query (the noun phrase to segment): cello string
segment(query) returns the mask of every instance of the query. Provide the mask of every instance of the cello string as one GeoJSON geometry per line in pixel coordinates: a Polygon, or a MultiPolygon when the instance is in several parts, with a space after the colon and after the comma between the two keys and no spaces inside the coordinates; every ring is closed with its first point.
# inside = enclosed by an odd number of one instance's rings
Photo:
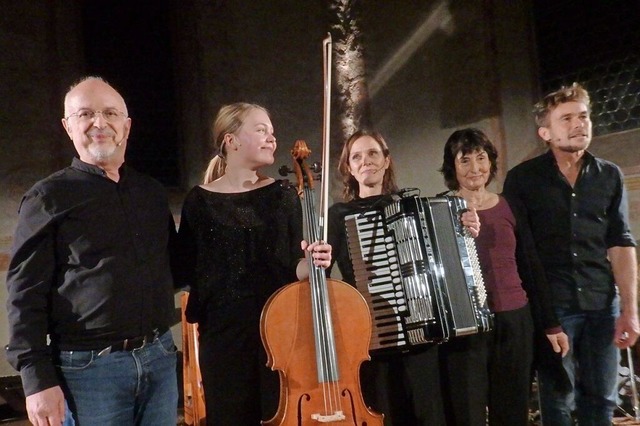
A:
{"type": "Polygon", "coordinates": [[[325,308],[326,332],[326,341],[329,359],[330,371],[330,383],[332,384],[331,395],[334,402],[333,406],[334,410],[340,408],[339,381],[340,375],[337,360],[337,351],[335,345],[335,338],[328,294],[328,288],[323,270],[318,271],[322,276],[324,285],[321,289],[324,303],[321,305],[325,308]]]}
{"type": "MultiPolygon", "coordinates": [[[[332,405],[331,392],[327,381],[328,362],[325,331],[326,325],[323,319],[323,313],[321,307],[321,299],[317,269],[313,262],[313,258],[311,254],[307,254],[309,272],[310,270],[309,280],[313,317],[314,315],[314,332],[316,348],[316,357],[318,382],[322,386],[324,410],[324,415],[330,413],[332,405]]],[[[304,199],[303,212],[305,216],[307,227],[307,241],[317,241],[317,227],[313,212],[313,193],[310,189],[304,188],[304,199]]]]}
{"type": "MultiPolygon", "coordinates": [[[[314,339],[316,347],[316,363],[318,379],[321,383],[324,379],[325,373],[325,365],[322,352],[322,333],[320,321],[320,314],[316,281],[313,274],[314,268],[313,259],[311,253],[306,253],[309,271],[309,280],[314,328],[314,339]]],[[[314,232],[313,217],[309,203],[312,195],[311,190],[305,189],[304,194],[305,201],[303,211],[308,229],[307,230],[307,241],[313,241],[315,237],[314,232]]]]}
{"type": "Polygon", "coordinates": [[[325,285],[317,286],[320,293],[320,309],[324,308],[323,323],[323,338],[324,350],[326,355],[327,371],[327,376],[325,381],[327,396],[329,400],[329,409],[330,413],[334,413],[340,406],[340,402],[337,384],[338,377],[335,353],[335,345],[333,345],[333,339],[331,319],[329,307],[329,303],[326,290],[327,290],[326,279],[324,281],[324,271],[317,267],[316,273],[318,277],[318,282],[325,285]]]}
{"type": "MultiPolygon", "coordinates": [[[[325,271],[313,263],[313,258],[309,255],[310,280],[313,308],[317,320],[314,325],[318,334],[316,353],[319,371],[318,376],[322,384],[325,409],[326,413],[332,414],[341,409],[339,377],[334,334],[332,325],[331,310],[328,293],[325,271]]],[[[304,210],[308,226],[308,241],[317,241],[319,237],[317,222],[313,217],[314,193],[308,188],[304,190],[306,202],[304,210]]]]}

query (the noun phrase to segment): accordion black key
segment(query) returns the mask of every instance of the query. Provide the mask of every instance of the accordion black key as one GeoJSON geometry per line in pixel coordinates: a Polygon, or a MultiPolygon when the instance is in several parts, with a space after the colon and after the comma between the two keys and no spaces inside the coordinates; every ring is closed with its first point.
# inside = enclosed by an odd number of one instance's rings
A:
{"type": "Polygon", "coordinates": [[[487,307],[486,294],[474,242],[460,222],[460,214],[466,207],[465,199],[449,196],[429,198],[406,196],[385,206],[347,216],[345,220],[349,251],[355,274],[357,288],[369,303],[373,324],[373,334],[370,348],[372,352],[392,350],[406,350],[413,345],[444,342],[451,338],[490,330],[492,326],[492,315],[487,307]]]}

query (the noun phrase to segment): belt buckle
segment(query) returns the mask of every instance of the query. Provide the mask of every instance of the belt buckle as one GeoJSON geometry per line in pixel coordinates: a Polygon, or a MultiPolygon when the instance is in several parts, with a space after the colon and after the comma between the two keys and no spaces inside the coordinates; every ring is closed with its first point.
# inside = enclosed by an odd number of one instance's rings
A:
{"type": "MultiPolygon", "coordinates": [[[[153,343],[159,336],[159,329],[155,328],[153,331],[153,336],[145,335],[142,336],[142,341],[140,347],[135,347],[129,348],[128,346],[132,341],[137,338],[125,339],[123,342],[122,348],[124,351],[128,351],[136,349],[139,349],[143,347],[148,343],[153,343]]],[[[113,349],[113,345],[110,345],[99,351],[97,355],[99,357],[109,355],[113,349]]]]}
{"type": "Polygon", "coordinates": [[[97,357],[100,357],[105,356],[110,354],[112,350],[112,345],[108,346],[98,352],[97,357]]]}
{"type": "Polygon", "coordinates": [[[156,341],[160,336],[160,332],[159,328],[154,328],[152,331],[153,335],[151,336],[151,340],[149,340],[147,339],[147,335],[144,336],[144,343],[152,343],[156,341]]]}
{"type": "Polygon", "coordinates": [[[129,344],[133,339],[126,338],[128,339],[124,339],[122,349],[123,347],[123,351],[128,352],[130,350],[128,346],[129,344]]]}
{"type": "Polygon", "coordinates": [[[134,346],[129,349],[127,345],[138,338],[126,339],[125,338],[124,345],[125,350],[131,350],[140,349],[144,347],[148,343],[153,343],[159,336],[159,330],[156,328],[152,330],[152,334],[145,334],[142,336],[141,344],[136,347],[134,346]]]}
{"type": "Polygon", "coordinates": [[[141,345],[136,348],[137,347],[131,348],[134,349],[138,349],[142,348],[146,345],[148,341],[147,339],[147,335],[144,335],[142,339],[142,341],[141,345]]]}
{"type": "Polygon", "coordinates": [[[136,343],[137,338],[125,339],[123,343],[123,350],[129,352],[144,347],[147,341],[147,337],[145,336],[140,336],[142,337],[141,342],[139,346],[136,346],[137,341],[136,343]]]}

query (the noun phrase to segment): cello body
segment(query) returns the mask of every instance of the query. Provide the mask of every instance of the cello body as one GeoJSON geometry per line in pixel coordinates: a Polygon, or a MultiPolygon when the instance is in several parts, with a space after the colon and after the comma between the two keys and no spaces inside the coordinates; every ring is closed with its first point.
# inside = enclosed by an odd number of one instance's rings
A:
{"type": "MultiPolygon", "coordinates": [[[[368,351],[372,329],[372,322],[368,306],[362,295],[353,287],[341,281],[326,278],[325,271],[314,264],[311,254],[306,253],[309,270],[309,279],[284,286],[273,294],[266,303],[262,311],[260,326],[261,338],[267,354],[267,366],[280,373],[280,396],[278,409],[273,418],[261,423],[271,426],[303,426],[319,424],[362,426],[383,425],[383,415],[372,412],[365,404],[360,389],[359,373],[362,362],[369,359],[368,351]]],[[[312,174],[304,161],[311,154],[304,140],[297,140],[291,152],[294,160],[294,170],[298,183],[298,194],[301,200],[306,242],[327,241],[325,222],[328,194],[328,173],[322,173],[321,217],[316,217],[312,174]]],[[[329,145],[330,70],[331,38],[329,34],[323,43],[325,54],[325,110],[323,140],[324,168],[328,171],[329,145]]]]}
{"type": "Polygon", "coordinates": [[[368,351],[372,327],[369,309],[362,295],[353,287],[341,281],[326,279],[331,310],[340,378],[336,383],[319,383],[316,365],[316,352],[309,281],[300,281],[283,287],[271,296],[262,311],[261,324],[261,335],[268,357],[268,366],[279,372],[281,385],[278,411],[273,418],[262,423],[269,426],[284,425],[288,426],[324,423],[343,425],[366,426],[382,425],[383,416],[372,411],[365,405],[360,389],[359,371],[362,362],[369,359],[368,351]],[[326,392],[328,387],[335,387],[344,419],[321,421],[313,416],[326,410],[326,392]]]}

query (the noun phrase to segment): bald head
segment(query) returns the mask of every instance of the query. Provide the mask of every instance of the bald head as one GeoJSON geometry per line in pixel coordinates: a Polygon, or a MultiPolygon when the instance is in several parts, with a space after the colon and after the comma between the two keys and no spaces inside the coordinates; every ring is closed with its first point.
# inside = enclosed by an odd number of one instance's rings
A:
{"type": "Polygon", "coordinates": [[[125,102],[121,95],[105,81],[98,77],[87,77],[70,88],[65,97],[64,103],[65,115],[61,121],[81,160],[87,163],[96,165],[107,171],[113,179],[118,180],[117,171],[124,162],[125,152],[130,131],[131,123],[125,102]]]}
{"type": "Polygon", "coordinates": [[[81,101],[92,94],[97,94],[102,97],[106,97],[113,105],[113,107],[123,112],[128,116],[126,104],[122,96],[110,85],[106,81],[100,77],[94,76],[90,76],[82,79],[70,87],[64,99],[64,118],[82,108],[81,101]]]}

